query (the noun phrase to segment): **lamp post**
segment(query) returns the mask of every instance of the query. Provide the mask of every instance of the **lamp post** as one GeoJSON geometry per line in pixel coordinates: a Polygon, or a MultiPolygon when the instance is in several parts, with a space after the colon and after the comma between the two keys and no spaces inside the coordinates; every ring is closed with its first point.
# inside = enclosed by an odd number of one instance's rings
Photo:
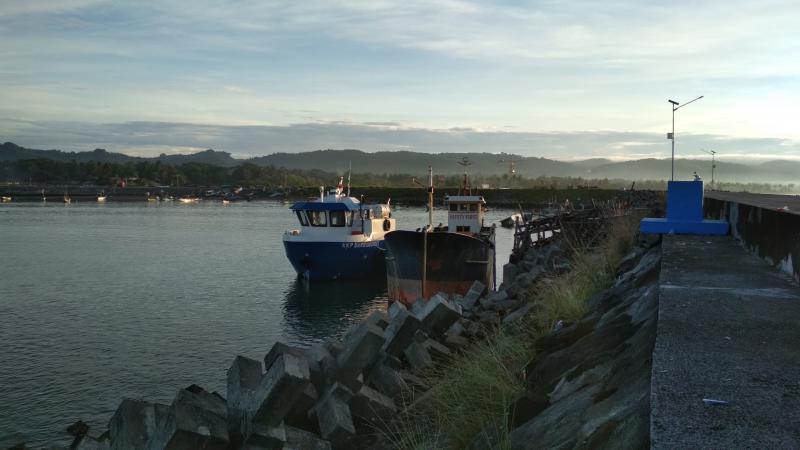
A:
{"type": "Polygon", "coordinates": [[[711,190],[714,190],[714,176],[716,164],[715,163],[715,155],[717,152],[712,150],[710,151],[705,150],[701,149],[702,151],[711,155],[712,157],[711,178],[711,190]]]}
{"type": "Polygon", "coordinates": [[[671,173],[671,180],[674,181],[674,168],[675,146],[675,111],[680,108],[696,101],[704,97],[705,96],[700,96],[692,100],[681,105],[677,102],[670,99],[668,102],[672,104],[672,132],[668,134],[668,139],[671,139],[672,143],[672,150],[671,173]]]}

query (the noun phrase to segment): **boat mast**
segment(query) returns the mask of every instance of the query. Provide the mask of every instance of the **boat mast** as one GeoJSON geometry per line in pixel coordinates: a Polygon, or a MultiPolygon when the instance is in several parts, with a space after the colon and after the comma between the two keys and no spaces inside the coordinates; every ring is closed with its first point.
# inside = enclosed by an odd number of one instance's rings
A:
{"type": "Polygon", "coordinates": [[[352,162],[349,162],[349,167],[347,185],[347,197],[350,197],[351,177],[352,169],[352,162]]]}
{"type": "Polygon", "coordinates": [[[429,174],[428,198],[428,220],[429,218],[428,228],[432,228],[432,214],[434,205],[433,204],[433,196],[434,190],[432,174],[432,166],[429,166],[428,170],[429,174]]]}
{"type": "Polygon", "coordinates": [[[461,195],[471,195],[471,188],[469,184],[467,171],[467,167],[472,164],[467,157],[463,157],[463,159],[457,163],[464,167],[463,180],[462,191],[461,195]]]}

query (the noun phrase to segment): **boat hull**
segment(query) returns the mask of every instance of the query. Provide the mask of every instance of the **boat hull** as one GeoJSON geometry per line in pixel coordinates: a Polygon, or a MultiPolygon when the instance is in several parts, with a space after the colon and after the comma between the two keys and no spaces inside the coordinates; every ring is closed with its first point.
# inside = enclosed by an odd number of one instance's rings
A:
{"type": "Polygon", "coordinates": [[[495,268],[495,252],[493,238],[486,240],[459,233],[439,232],[394,231],[386,235],[385,240],[387,250],[386,261],[387,287],[390,301],[399,301],[408,305],[421,298],[428,298],[438,292],[465,295],[475,280],[480,281],[490,288],[494,288],[495,268]],[[425,275],[425,284],[423,287],[423,271],[425,275]]]}
{"type": "Polygon", "coordinates": [[[359,279],[382,276],[385,270],[384,248],[381,241],[361,242],[347,242],[291,241],[283,240],[284,246],[288,259],[298,275],[313,281],[348,279],[359,279]]]}

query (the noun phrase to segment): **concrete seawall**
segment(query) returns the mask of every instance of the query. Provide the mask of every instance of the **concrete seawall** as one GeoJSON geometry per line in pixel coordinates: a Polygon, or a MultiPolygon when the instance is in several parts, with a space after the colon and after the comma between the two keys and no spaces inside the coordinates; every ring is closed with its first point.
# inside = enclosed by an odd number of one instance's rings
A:
{"type": "Polygon", "coordinates": [[[778,269],[792,276],[795,280],[800,281],[800,196],[769,195],[720,192],[708,192],[705,197],[704,212],[706,217],[728,221],[731,225],[731,234],[742,242],[753,253],[778,269]]]}

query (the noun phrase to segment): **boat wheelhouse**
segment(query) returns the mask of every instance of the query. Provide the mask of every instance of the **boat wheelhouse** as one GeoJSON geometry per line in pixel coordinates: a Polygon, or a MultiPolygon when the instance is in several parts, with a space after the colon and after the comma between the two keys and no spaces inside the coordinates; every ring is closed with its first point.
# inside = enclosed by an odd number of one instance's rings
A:
{"type": "Polygon", "coordinates": [[[287,257],[297,273],[301,276],[310,280],[356,279],[382,275],[385,269],[384,256],[384,234],[397,229],[395,219],[391,218],[391,210],[388,204],[365,205],[358,199],[345,195],[341,180],[339,186],[325,195],[323,189],[319,199],[294,203],[290,208],[295,215],[299,228],[288,230],[284,233],[283,241],[287,257]]]}

